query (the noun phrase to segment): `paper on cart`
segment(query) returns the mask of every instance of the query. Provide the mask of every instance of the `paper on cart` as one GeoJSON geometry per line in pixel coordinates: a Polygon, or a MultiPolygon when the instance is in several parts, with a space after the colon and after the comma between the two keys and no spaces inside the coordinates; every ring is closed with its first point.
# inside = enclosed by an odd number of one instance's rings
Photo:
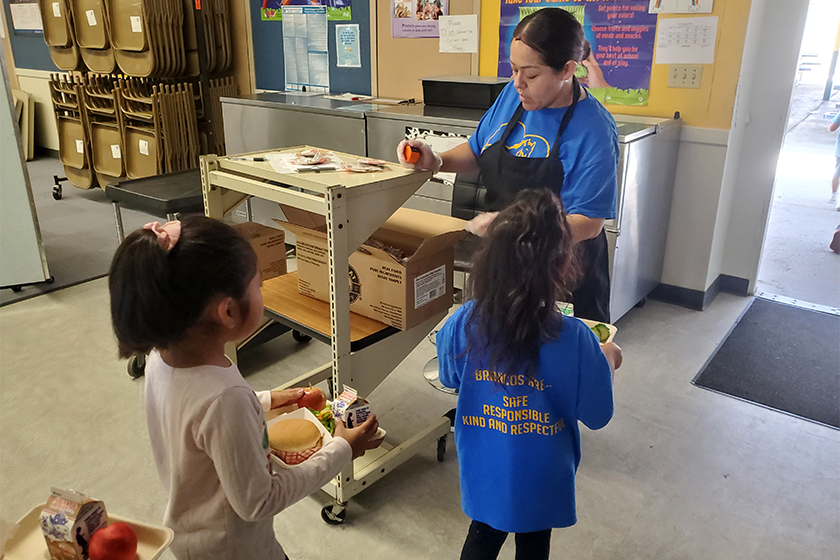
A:
{"type": "Polygon", "coordinates": [[[17,532],[19,528],[18,524],[9,522],[0,518],[0,558],[2,558],[5,553],[6,544],[17,532]]]}

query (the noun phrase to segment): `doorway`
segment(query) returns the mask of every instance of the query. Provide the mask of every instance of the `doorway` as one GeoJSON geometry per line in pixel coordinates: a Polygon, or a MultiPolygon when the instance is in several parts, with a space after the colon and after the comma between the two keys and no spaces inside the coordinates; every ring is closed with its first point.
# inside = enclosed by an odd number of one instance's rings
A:
{"type": "Polygon", "coordinates": [[[840,312],[840,255],[833,253],[829,246],[834,231],[840,223],[840,212],[830,198],[830,184],[835,165],[835,133],[829,132],[830,118],[840,110],[840,75],[834,73],[833,84],[826,85],[836,60],[836,38],[840,39],[840,3],[835,0],[811,0],[801,47],[797,80],[790,108],[784,143],[779,157],[766,237],[756,283],[756,293],[800,305],[840,312]]]}

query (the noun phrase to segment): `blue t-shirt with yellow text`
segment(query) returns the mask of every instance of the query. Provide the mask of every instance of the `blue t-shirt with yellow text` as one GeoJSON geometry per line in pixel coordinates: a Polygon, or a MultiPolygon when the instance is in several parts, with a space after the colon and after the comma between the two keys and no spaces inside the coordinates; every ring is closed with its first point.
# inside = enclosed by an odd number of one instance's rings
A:
{"type": "Polygon", "coordinates": [[[490,372],[486,361],[471,354],[465,355],[467,328],[474,328],[466,321],[474,302],[468,302],[453,314],[436,336],[440,380],[445,386],[459,389],[455,428],[455,438],[459,461],[463,511],[469,518],[485,523],[498,530],[517,533],[571,526],[576,523],[575,474],[581,458],[579,420],[591,429],[601,429],[613,416],[612,377],[610,367],[593,332],[577,318],[565,318],[560,337],[541,346],[539,367],[533,381],[516,372],[490,372]]]}
{"type": "MultiPolygon", "coordinates": [[[[618,140],[617,130],[613,117],[593,96],[580,100],[566,130],[562,136],[559,155],[564,167],[564,179],[561,191],[548,184],[560,197],[566,211],[571,214],[581,214],[591,218],[613,219],[616,215],[618,140]]],[[[518,157],[544,158],[548,157],[567,108],[547,109],[525,111],[506,143],[509,152],[518,157]]],[[[468,140],[474,154],[478,156],[491,145],[500,140],[507,125],[520,103],[518,94],[511,81],[482,118],[475,133],[468,140]]]]}

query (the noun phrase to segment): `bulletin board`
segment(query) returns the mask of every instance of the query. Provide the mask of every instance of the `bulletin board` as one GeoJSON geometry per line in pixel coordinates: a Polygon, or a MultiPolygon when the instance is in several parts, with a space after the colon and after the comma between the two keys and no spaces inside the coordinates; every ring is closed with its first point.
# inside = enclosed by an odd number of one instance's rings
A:
{"type": "MultiPolygon", "coordinates": [[[[377,77],[378,93],[379,97],[403,99],[413,98],[419,102],[422,98],[422,78],[449,75],[478,75],[478,54],[456,54],[439,52],[439,38],[392,38],[391,33],[390,0],[377,0],[377,77]]],[[[449,5],[450,15],[480,14],[480,0],[450,0],[449,5]]]]}
{"type": "Polygon", "coordinates": [[[14,55],[15,68],[40,70],[54,72],[58,70],[52,61],[49,50],[41,33],[15,33],[12,24],[9,1],[4,0],[3,6],[9,33],[9,38],[14,55]]]}
{"type": "MultiPolygon", "coordinates": [[[[356,93],[366,95],[371,94],[371,71],[370,0],[352,1],[351,20],[328,21],[329,77],[331,93],[356,93]],[[340,68],[336,66],[336,25],[348,23],[359,23],[359,39],[361,50],[361,68],[340,68]]],[[[257,89],[281,91],[285,89],[285,75],[282,21],[261,21],[261,0],[250,0],[251,24],[253,43],[255,81],[257,89]]]]}

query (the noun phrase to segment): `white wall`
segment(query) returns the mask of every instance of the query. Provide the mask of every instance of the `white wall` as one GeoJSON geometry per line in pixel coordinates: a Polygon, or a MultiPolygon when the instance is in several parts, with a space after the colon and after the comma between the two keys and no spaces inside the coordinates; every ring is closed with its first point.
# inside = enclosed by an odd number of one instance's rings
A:
{"type": "Polygon", "coordinates": [[[798,55],[808,8],[809,0],[753,0],[753,9],[760,18],[760,25],[748,27],[746,52],[753,48],[755,58],[750,64],[752,72],[742,73],[742,82],[751,84],[746,110],[743,148],[740,155],[731,213],[728,223],[721,273],[748,279],[751,292],[754,287],[764,241],[772,199],[776,166],[783,141],[796,72],[798,55]]]}
{"type": "Polygon", "coordinates": [[[726,159],[729,131],[694,127],[683,127],[674,188],[670,221],[662,279],[663,283],[695,290],[704,291],[708,286],[707,280],[720,201],[724,167],[726,159]]]}

